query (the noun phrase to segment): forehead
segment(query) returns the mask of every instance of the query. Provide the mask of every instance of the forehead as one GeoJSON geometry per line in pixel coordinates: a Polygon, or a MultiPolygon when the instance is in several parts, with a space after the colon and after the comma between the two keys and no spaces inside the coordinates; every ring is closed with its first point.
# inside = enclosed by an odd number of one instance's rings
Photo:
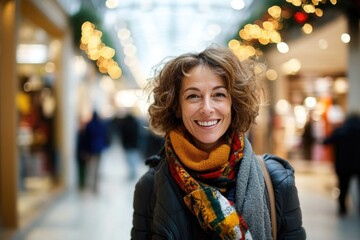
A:
{"type": "Polygon", "coordinates": [[[189,70],[187,73],[185,73],[183,78],[181,82],[182,82],[181,86],[185,85],[208,84],[212,84],[223,85],[226,83],[225,82],[220,75],[219,75],[213,70],[208,66],[204,65],[198,65],[189,70]]]}

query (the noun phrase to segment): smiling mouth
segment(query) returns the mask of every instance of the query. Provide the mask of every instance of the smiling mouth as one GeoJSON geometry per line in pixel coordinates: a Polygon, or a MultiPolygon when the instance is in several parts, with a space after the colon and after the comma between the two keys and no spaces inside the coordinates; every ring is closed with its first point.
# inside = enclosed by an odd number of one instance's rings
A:
{"type": "Polygon", "coordinates": [[[213,120],[211,121],[195,121],[197,124],[203,127],[210,127],[215,125],[221,120],[213,120]]]}

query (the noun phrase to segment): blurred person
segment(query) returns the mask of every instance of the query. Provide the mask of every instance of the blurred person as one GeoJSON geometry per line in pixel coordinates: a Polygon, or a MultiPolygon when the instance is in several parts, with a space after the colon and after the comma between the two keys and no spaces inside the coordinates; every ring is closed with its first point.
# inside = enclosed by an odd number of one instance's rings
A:
{"type": "Polygon", "coordinates": [[[85,172],[86,176],[86,185],[91,188],[93,192],[97,192],[98,188],[99,168],[101,156],[102,152],[107,148],[108,144],[108,134],[105,122],[101,119],[96,111],[94,111],[91,119],[85,126],[83,132],[80,132],[80,140],[84,140],[79,144],[84,144],[83,147],[83,154],[85,154],[86,168],[85,172]]]}
{"type": "Polygon", "coordinates": [[[314,133],[313,127],[314,127],[313,121],[314,121],[311,116],[309,116],[309,120],[306,123],[304,127],[304,129],[302,137],[302,141],[303,153],[305,160],[312,160],[313,156],[312,156],[314,144],[315,144],[316,140],[314,133]]]}
{"type": "Polygon", "coordinates": [[[87,152],[87,147],[85,131],[85,123],[81,122],[80,122],[76,137],[76,156],[77,170],[77,174],[78,186],[79,190],[83,190],[85,188],[86,184],[86,167],[88,155],[87,152]]]}
{"type": "Polygon", "coordinates": [[[139,146],[139,124],[137,119],[132,113],[128,112],[119,122],[119,126],[121,141],[125,152],[126,160],[128,166],[129,174],[128,179],[133,180],[137,177],[137,169],[140,157],[141,158],[139,146]]]}
{"type": "MultiPolygon", "coordinates": [[[[133,226],[131,232],[131,239],[272,239],[272,234],[269,201],[262,170],[250,143],[245,134],[258,115],[261,96],[256,83],[257,76],[254,71],[255,64],[252,60],[240,62],[229,49],[218,47],[210,47],[199,53],[187,53],[174,58],[165,63],[150,84],[154,100],[149,109],[149,125],[151,130],[165,138],[165,146],[158,155],[151,157],[150,168],[136,184],[134,195],[133,226]]],[[[275,156],[266,154],[264,158],[273,181],[277,212],[277,239],[305,239],[306,235],[302,223],[302,216],[292,168],[288,162],[275,156]]]]}
{"type": "MultiPolygon", "coordinates": [[[[336,128],[334,130],[329,136],[324,139],[323,144],[330,144],[333,146],[335,163],[335,172],[338,180],[338,184],[340,192],[338,199],[338,207],[339,215],[342,216],[346,215],[348,210],[347,203],[346,203],[350,182],[353,177],[356,176],[358,180],[358,192],[360,196],[360,156],[357,149],[360,145],[360,115],[353,113],[348,115],[343,124],[336,128]]],[[[360,214],[360,203],[358,209],[360,214]]]]}

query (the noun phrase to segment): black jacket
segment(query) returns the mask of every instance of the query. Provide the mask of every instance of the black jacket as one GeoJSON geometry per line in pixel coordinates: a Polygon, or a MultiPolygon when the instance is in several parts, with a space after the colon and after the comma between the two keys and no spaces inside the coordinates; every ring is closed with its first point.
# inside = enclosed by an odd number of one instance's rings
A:
{"type": "Polygon", "coordinates": [[[334,149],[335,161],[335,167],[336,173],[341,175],[343,174],[347,175],[356,174],[360,174],[360,156],[358,152],[358,148],[360,144],[360,118],[356,115],[350,115],[346,120],[343,125],[337,128],[333,131],[331,135],[324,139],[323,143],[332,145],[334,149]]]}
{"type": "Polygon", "coordinates": [[[267,154],[263,156],[272,181],[274,190],[276,206],[277,218],[277,239],[280,240],[284,239],[289,240],[299,240],[306,239],[306,234],[305,230],[302,226],[302,216],[298,194],[295,182],[294,170],[290,164],[285,160],[273,155],[267,154]]]}
{"type": "MultiPolygon", "coordinates": [[[[172,177],[169,170],[167,162],[159,156],[149,159],[148,163],[152,166],[148,172],[140,179],[135,188],[134,201],[133,227],[131,231],[131,239],[137,240],[148,239],[174,239],[195,240],[204,239],[208,240],[213,239],[219,239],[218,236],[207,233],[201,228],[196,218],[188,209],[183,202],[181,191],[172,177]]],[[[299,201],[293,175],[294,171],[288,162],[272,155],[264,155],[264,159],[273,182],[275,194],[277,214],[278,239],[288,239],[299,240],[306,239],[305,229],[302,226],[302,219],[299,201]]]]}

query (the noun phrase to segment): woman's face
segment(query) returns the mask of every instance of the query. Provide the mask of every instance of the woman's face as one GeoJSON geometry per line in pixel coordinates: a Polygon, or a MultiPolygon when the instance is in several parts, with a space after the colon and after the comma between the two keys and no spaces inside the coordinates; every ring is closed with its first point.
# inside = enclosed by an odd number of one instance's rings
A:
{"type": "Polygon", "coordinates": [[[188,76],[183,77],[179,96],[180,100],[181,114],[183,123],[188,132],[193,136],[196,146],[205,151],[209,151],[219,145],[222,141],[222,137],[229,127],[231,122],[231,97],[225,86],[224,81],[217,75],[212,72],[209,67],[200,65],[191,69],[188,76]]]}

